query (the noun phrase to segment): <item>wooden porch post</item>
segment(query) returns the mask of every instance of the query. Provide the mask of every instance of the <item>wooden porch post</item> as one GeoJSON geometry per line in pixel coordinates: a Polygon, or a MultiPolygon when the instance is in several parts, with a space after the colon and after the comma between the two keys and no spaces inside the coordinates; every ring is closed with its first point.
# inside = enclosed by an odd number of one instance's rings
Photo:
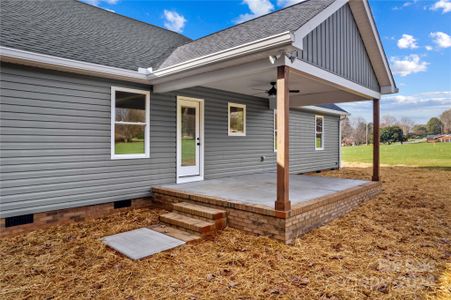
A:
{"type": "Polygon", "coordinates": [[[288,87],[289,71],[289,67],[285,66],[279,66],[277,70],[277,128],[278,132],[277,137],[277,198],[275,204],[275,210],[288,211],[291,209],[291,204],[289,198],[289,92],[288,87]]]}
{"type": "Polygon", "coordinates": [[[380,99],[373,99],[373,172],[372,181],[380,181],[380,131],[380,99]]]}

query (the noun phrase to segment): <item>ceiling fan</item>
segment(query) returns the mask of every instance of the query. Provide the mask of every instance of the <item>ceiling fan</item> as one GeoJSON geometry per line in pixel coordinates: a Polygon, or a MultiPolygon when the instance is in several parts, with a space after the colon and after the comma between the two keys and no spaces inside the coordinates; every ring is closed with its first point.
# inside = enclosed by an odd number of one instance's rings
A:
{"type": "MultiPolygon", "coordinates": [[[[259,90],[265,92],[268,96],[273,97],[275,97],[277,95],[276,82],[270,82],[270,83],[272,87],[270,89],[266,90],[259,90]]],[[[297,90],[289,90],[290,93],[298,93],[301,91],[296,89],[297,90]]],[[[258,90],[260,89],[256,89],[254,90],[258,90]]]]}

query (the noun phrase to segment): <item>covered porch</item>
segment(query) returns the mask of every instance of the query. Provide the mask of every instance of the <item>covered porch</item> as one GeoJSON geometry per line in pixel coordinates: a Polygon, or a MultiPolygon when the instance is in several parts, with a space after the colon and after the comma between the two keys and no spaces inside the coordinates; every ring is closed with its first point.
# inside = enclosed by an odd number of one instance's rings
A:
{"type": "MultiPolygon", "coordinates": [[[[275,168],[273,173],[243,176],[160,187],[167,190],[204,195],[211,198],[216,198],[253,206],[262,206],[281,215],[291,215],[293,209],[323,197],[332,197],[351,189],[357,190],[363,186],[367,187],[369,182],[357,180],[343,180],[294,175],[290,169],[289,158],[290,135],[289,131],[290,109],[297,108],[311,109],[314,105],[368,100],[373,102],[373,133],[374,137],[373,160],[373,174],[369,181],[379,182],[379,137],[380,101],[381,93],[345,78],[304,62],[297,51],[285,51],[254,62],[244,62],[239,66],[224,68],[219,71],[209,71],[178,80],[174,79],[171,83],[161,82],[154,86],[155,91],[162,92],[176,91],[195,86],[203,86],[225,91],[231,91],[239,94],[257,96],[268,103],[268,110],[277,109],[276,119],[277,131],[276,143],[277,147],[275,168]],[[275,82],[275,92],[270,94],[265,90],[270,82],[275,82]]],[[[269,51],[265,55],[275,52],[269,51]]]]}
{"type": "MultiPolygon", "coordinates": [[[[153,193],[156,201],[167,205],[181,201],[201,203],[205,205],[225,208],[228,213],[228,224],[233,227],[274,237],[289,243],[296,237],[349,211],[363,201],[367,200],[381,191],[379,153],[380,100],[383,94],[397,93],[397,89],[391,73],[369,10],[365,1],[340,1],[336,1],[329,8],[292,32],[283,32],[244,46],[209,54],[169,67],[159,69],[153,73],[154,93],[183,93],[184,89],[201,86],[239,94],[257,97],[268,104],[268,110],[276,110],[276,160],[273,173],[245,175],[186,184],[155,187],[153,193]],[[320,104],[351,102],[371,101],[373,105],[373,172],[368,181],[316,177],[295,175],[294,165],[290,167],[290,112],[297,109],[311,109],[320,104]]],[[[321,122],[317,123],[316,117],[310,146],[313,151],[323,151],[324,147],[315,144],[319,132],[323,133],[321,122]]],[[[338,136],[337,143],[342,141],[338,136]]]]}

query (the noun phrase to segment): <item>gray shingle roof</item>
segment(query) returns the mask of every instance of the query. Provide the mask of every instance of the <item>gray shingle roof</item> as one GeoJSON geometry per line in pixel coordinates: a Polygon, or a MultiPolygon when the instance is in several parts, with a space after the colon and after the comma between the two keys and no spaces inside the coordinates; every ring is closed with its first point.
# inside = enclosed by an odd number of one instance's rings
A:
{"type": "Polygon", "coordinates": [[[237,25],[193,41],[183,35],[155,26],[113,13],[73,0],[44,1],[38,0],[2,0],[0,24],[0,45],[18,49],[104,65],[134,70],[143,67],[161,68],[267,37],[283,32],[296,30],[335,0],[309,0],[237,25]]]}
{"type": "Polygon", "coordinates": [[[90,5],[73,0],[26,1],[22,0],[1,0],[0,37],[0,45],[8,47],[88,62],[132,70],[136,70],[140,67],[158,67],[175,48],[192,40],[177,33],[104,10],[90,5]]]}
{"type": "Polygon", "coordinates": [[[334,104],[315,104],[317,105],[313,105],[317,107],[324,108],[334,110],[346,113],[348,113],[347,111],[338,106],[334,104]]]}
{"type": "Polygon", "coordinates": [[[335,0],[308,0],[289,7],[251,20],[193,41],[177,48],[163,63],[160,68],[171,66],[185,61],[250,42],[288,31],[295,31],[321,11],[331,4],[335,0]]]}

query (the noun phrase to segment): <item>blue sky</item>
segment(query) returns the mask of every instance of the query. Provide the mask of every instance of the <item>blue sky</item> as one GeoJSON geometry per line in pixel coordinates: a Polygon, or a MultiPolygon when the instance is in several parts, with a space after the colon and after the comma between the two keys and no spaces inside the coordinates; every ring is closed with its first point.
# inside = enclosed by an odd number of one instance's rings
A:
{"type": "MultiPolygon", "coordinates": [[[[400,1],[370,0],[371,5],[387,56],[391,64],[400,93],[396,95],[386,96],[382,102],[382,115],[390,115],[398,118],[407,117],[417,122],[426,122],[431,116],[437,116],[446,109],[451,108],[451,0],[404,0],[400,1]]],[[[193,39],[198,38],[241,22],[300,1],[298,0],[230,0],[226,1],[216,0],[205,1],[135,0],[83,0],[89,3],[139,20],[177,31],[193,39]]],[[[371,107],[369,102],[340,104],[351,113],[353,117],[362,117],[371,121],[371,107]]]]}

